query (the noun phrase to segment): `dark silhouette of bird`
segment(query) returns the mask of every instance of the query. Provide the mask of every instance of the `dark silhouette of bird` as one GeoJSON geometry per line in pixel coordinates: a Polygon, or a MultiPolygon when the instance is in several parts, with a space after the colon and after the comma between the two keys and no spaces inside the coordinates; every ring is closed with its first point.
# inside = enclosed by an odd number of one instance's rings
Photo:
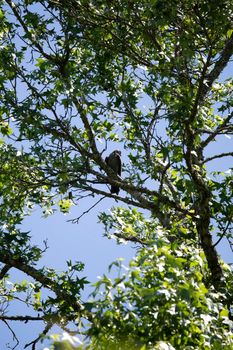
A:
{"type": "MultiPolygon", "coordinates": [[[[121,151],[117,150],[114,150],[109,156],[105,158],[105,161],[109,167],[113,170],[115,174],[121,176],[121,151]]],[[[120,190],[118,186],[114,185],[111,185],[111,193],[116,193],[118,196],[120,190]]]]}

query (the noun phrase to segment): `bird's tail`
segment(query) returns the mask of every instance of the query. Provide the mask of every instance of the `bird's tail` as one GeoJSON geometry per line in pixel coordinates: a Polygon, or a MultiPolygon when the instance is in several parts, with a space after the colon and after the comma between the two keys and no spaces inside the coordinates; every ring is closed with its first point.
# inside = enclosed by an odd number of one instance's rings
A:
{"type": "Polygon", "coordinates": [[[111,192],[112,194],[115,193],[118,195],[119,191],[119,187],[117,186],[112,185],[111,188],[111,192]]]}

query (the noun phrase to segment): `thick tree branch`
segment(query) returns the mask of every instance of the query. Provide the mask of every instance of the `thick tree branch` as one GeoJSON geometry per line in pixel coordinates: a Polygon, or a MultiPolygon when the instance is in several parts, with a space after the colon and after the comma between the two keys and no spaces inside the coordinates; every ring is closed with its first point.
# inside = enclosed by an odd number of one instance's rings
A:
{"type": "Polygon", "coordinates": [[[203,71],[202,82],[199,88],[196,103],[196,108],[195,108],[197,111],[197,105],[201,105],[207,94],[210,90],[212,86],[215,81],[220,75],[229,62],[230,59],[233,53],[233,36],[232,34],[230,38],[226,40],[226,42],[225,46],[219,56],[212,70],[207,75],[205,74],[207,70],[206,69],[203,71]]]}
{"type": "Polygon", "coordinates": [[[211,219],[210,202],[212,197],[212,193],[208,185],[208,182],[206,178],[202,163],[202,148],[197,149],[194,144],[194,132],[190,124],[186,124],[185,133],[186,139],[185,139],[187,150],[185,154],[185,158],[188,170],[191,177],[196,188],[197,195],[197,199],[195,204],[196,214],[196,228],[198,233],[202,248],[204,251],[212,277],[212,283],[216,290],[220,290],[224,284],[223,277],[223,273],[216,249],[213,245],[212,237],[210,231],[210,217],[211,219]]]}
{"type": "Polygon", "coordinates": [[[4,278],[9,270],[11,269],[11,266],[6,264],[2,269],[0,272],[0,280],[4,278]]]}
{"type": "Polygon", "coordinates": [[[87,114],[83,105],[82,101],[74,97],[74,102],[84,126],[84,127],[87,132],[89,140],[90,147],[93,153],[93,158],[99,163],[101,160],[101,156],[99,151],[98,151],[95,139],[94,134],[88,119],[87,114]]]}
{"type": "Polygon", "coordinates": [[[216,249],[213,245],[212,237],[210,231],[210,217],[211,219],[210,204],[212,194],[205,179],[204,173],[198,160],[196,160],[195,156],[193,157],[191,149],[189,149],[186,154],[186,162],[191,176],[193,180],[197,190],[197,199],[195,204],[196,212],[196,225],[197,231],[199,235],[200,241],[205,254],[212,277],[212,282],[217,291],[223,286],[223,273],[216,249]]]}
{"type": "Polygon", "coordinates": [[[194,123],[193,122],[196,117],[198,107],[202,102],[204,98],[207,91],[205,91],[206,85],[207,84],[206,79],[206,74],[208,70],[209,66],[211,62],[212,54],[212,50],[210,47],[206,61],[202,70],[201,77],[199,81],[198,89],[197,90],[196,97],[194,103],[189,120],[190,123],[194,123]]]}
{"type": "Polygon", "coordinates": [[[203,149],[218,133],[221,128],[225,126],[232,116],[230,114],[225,120],[205,141],[201,143],[199,147],[195,146],[194,140],[195,132],[193,124],[197,115],[198,108],[203,102],[213,83],[218,77],[229,61],[230,58],[233,53],[233,35],[231,38],[227,40],[226,44],[212,70],[209,74],[206,74],[208,66],[210,62],[211,55],[208,56],[207,62],[203,69],[193,109],[192,109],[189,120],[185,125],[185,139],[186,149],[185,158],[188,170],[197,190],[197,200],[195,205],[197,217],[196,223],[197,231],[199,235],[202,247],[205,253],[212,277],[212,283],[218,291],[223,285],[223,273],[215,247],[213,246],[212,237],[209,231],[211,213],[210,212],[210,203],[212,194],[205,178],[205,173],[202,167],[203,163],[203,149]]]}

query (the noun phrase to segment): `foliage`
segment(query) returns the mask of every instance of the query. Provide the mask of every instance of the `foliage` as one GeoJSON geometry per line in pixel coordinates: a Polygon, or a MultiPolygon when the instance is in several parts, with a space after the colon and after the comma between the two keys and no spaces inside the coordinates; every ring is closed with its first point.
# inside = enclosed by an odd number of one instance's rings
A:
{"type": "MultiPolygon", "coordinates": [[[[102,349],[229,349],[233,348],[231,330],[231,308],[233,295],[231,270],[218,256],[216,246],[224,238],[232,249],[232,202],[233,180],[231,167],[224,172],[221,165],[232,159],[233,153],[223,142],[233,134],[233,80],[223,75],[233,53],[233,35],[232,26],[233,6],[231,0],[217,1],[173,1],[163,0],[137,1],[75,0],[61,1],[7,0],[1,3],[0,16],[0,195],[0,260],[1,320],[9,326],[9,321],[43,321],[46,325],[39,337],[27,345],[34,349],[38,341],[44,338],[55,323],[66,330],[71,326],[86,336],[86,343],[77,348],[102,349]],[[129,242],[136,244],[138,249],[128,268],[119,261],[113,262],[109,269],[118,268],[118,275],[112,280],[106,274],[96,284],[91,300],[81,301],[82,291],[87,283],[86,277],[79,277],[85,266],[80,262],[67,261],[67,271],[59,273],[49,266],[40,267],[40,260],[48,247],[40,248],[31,243],[31,233],[23,231],[24,218],[32,214],[32,210],[41,207],[45,218],[58,210],[64,215],[88,196],[94,201],[90,209],[106,197],[118,200],[109,214],[103,212],[99,216],[107,237],[116,239],[118,243],[129,242]],[[123,174],[120,178],[104,161],[106,154],[119,147],[124,155],[123,174]],[[6,314],[10,304],[21,297],[22,291],[26,296],[22,301],[35,312],[27,316],[6,314]],[[12,267],[26,275],[21,283],[10,283],[12,267]],[[111,194],[109,188],[112,184],[122,189],[119,195],[111,194]],[[213,243],[213,234],[217,235],[217,243],[213,243]]],[[[66,341],[54,340],[53,348],[69,348],[77,346],[66,341]]]]}

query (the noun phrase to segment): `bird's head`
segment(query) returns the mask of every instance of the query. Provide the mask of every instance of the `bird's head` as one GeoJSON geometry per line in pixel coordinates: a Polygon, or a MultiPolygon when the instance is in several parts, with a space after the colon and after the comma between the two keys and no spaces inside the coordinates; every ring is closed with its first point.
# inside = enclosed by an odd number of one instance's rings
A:
{"type": "Polygon", "coordinates": [[[121,156],[121,151],[119,150],[115,150],[112,152],[116,155],[121,156]]]}

